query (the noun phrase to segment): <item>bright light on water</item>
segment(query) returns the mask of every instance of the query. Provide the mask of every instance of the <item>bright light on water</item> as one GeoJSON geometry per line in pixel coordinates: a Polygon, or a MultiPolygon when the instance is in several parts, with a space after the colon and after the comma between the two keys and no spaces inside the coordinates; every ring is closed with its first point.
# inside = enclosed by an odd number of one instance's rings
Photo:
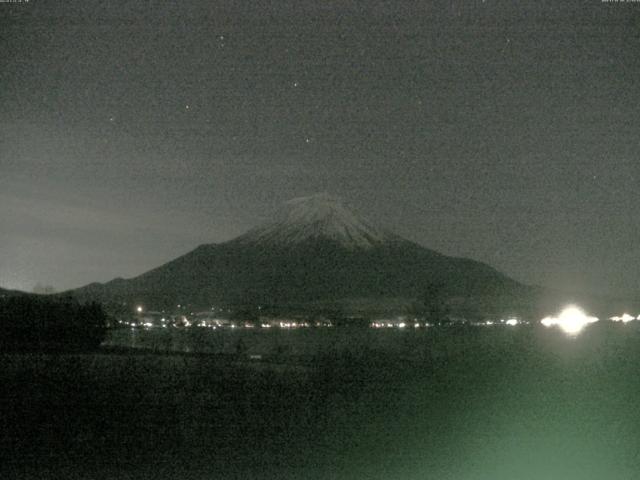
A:
{"type": "Polygon", "coordinates": [[[509,326],[515,326],[519,323],[517,319],[509,319],[504,323],[509,326]]]}
{"type": "Polygon", "coordinates": [[[578,334],[586,325],[598,321],[598,318],[588,316],[579,308],[575,306],[568,306],[556,317],[547,317],[541,320],[541,322],[545,327],[558,326],[566,333],[572,335],[578,334]]]}

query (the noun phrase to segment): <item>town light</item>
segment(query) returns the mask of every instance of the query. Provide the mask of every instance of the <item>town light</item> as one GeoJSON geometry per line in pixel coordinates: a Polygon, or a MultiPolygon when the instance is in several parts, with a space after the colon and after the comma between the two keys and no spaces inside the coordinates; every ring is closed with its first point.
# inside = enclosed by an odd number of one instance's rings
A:
{"type": "Polygon", "coordinates": [[[566,333],[570,335],[576,335],[588,324],[598,321],[598,318],[588,316],[579,308],[575,306],[568,306],[562,311],[558,317],[547,317],[541,320],[541,323],[546,327],[554,326],[557,325],[566,333]]]}
{"type": "Polygon", "coordinates": [[[610,320],[618,322],[627,323],[636,319],[636,318],[626,313],[625,313],[621,316],[615,316],[610,318],[610,320]]]}

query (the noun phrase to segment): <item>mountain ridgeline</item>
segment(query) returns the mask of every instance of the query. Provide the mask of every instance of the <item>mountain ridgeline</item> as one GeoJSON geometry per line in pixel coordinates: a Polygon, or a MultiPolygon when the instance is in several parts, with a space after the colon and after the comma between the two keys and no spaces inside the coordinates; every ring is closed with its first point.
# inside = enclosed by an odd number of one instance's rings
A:
{"type": "Polygon", "coordinates": [[[291,200],[270,221],[226,243],[201,245],[187,254],[134,278],[114,280],[104,284],[92,284],[73,291],[74,295],[82,300],[96,300],[107,303],[124,302],[140,302],[162,308],[182,303],[204,308],[217,303],[240,305],[303,305],[364,299],[379,301],[386,299],[419,299],[436,285],[440,294],[457,303],[500,298],[510,304],[528,294],[531,289],[509,278],[487,265],[473,260],[449,257],[423,247],[377,227],[345,208],[337,199],[325,194],[291,200]]]}

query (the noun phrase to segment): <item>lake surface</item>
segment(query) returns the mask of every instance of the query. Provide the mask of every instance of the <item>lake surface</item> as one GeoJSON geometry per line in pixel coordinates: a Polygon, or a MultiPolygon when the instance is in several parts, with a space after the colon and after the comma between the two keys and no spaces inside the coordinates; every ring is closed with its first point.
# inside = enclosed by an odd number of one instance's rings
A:
{"type": "MultiPolygon", "coordinates": [[[[123,347],[162,351],[193,353],[236,354],[239,350],[248,355],[263,355],[314,356],[329,353],[359,353],[370,350],[381,351],[391,354],[410,354],[418,358],[426,354],[426,345],[432,345],[434,340],[440,336],[425,328],[413,330],[388,329],[382,330],[366,328],[332,327],[287,329],[283,328],[238,328],[215,329],[192,327],[190,328],[129,328],[110,331],[104,345],[110,347],[123,347]]],[[[456,345],[448,344],[449,349],[456,345]]]]}
{"type": "Polygon", "coordinates": [[[543,353],[563,355],[589,351],[613,354],[631,342],[640,341],[640,321],[622,325],[610,322],[601,322],[587,328],[577,335],[568,335],[557,328],[545,328],[540,325],[497,326],[485,327],[457,326],[418,328],[382,328],[333,327],[288,329],[284,328],[236,328],[214,329],[193,327],[189,328],[123,328],[110,331],[103,345],[107,347],[120,347],[159,352],[233,354],[290,357],[308,357],[346,354],[358,357],[375,354],[392,358],[402,357],[407,360],[419,362],[442,358],[451,358],[462,353],[484,351],[490,355],[502,350],[524,353],[534,350],[543,353]]]}
{"type": "Polygon", "coordinates": [[[558,330],[527,326],[508,328],[438,328],[412,331],[337,328],[263,331],[148,330],[112,332],[107,345],[136,347],[138,353],[111,353],[88,355],[3,355],[0,377],[5,393],[1,393],[0,468],[3,478],[264,479],[448,479],[453,480],[634,479],[640,470],[640,327],[634,324],[595,324],[573,338],[558,330]],[[268,353],[278,348],[284,362],[272,370],[269,363],[222,362],[217,356],[147,353],[145,349],[234,353],[240,339],[248,351],[268,353]],[[296,368],[298,356],[314,355],[315,361],[296,368]]]}

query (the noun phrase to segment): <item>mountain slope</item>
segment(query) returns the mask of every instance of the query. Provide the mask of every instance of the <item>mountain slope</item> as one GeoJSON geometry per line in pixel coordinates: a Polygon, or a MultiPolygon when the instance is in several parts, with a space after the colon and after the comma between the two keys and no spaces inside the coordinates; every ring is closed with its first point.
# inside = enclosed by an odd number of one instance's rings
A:
{"type": "Polygon", "coordinates": [[[159,307],[187,303],[197,306],[208,306],[218,302],[237,304],[284,304],[339,300],[351,298],[414,298],[423,295],[429,285],[438,284],[449,297],[510,295],[522,292],[526,288],[484,264],[466,259],[448,257],[380,229],[349,211],[335,198],[322,194],[289,201],[272,220],[229,242],[201,246],[181,257],[132,279],[117,279],[105,284],[92,284],[73,292],[81,298],[111,302],[142,302],[159,307]]]}

